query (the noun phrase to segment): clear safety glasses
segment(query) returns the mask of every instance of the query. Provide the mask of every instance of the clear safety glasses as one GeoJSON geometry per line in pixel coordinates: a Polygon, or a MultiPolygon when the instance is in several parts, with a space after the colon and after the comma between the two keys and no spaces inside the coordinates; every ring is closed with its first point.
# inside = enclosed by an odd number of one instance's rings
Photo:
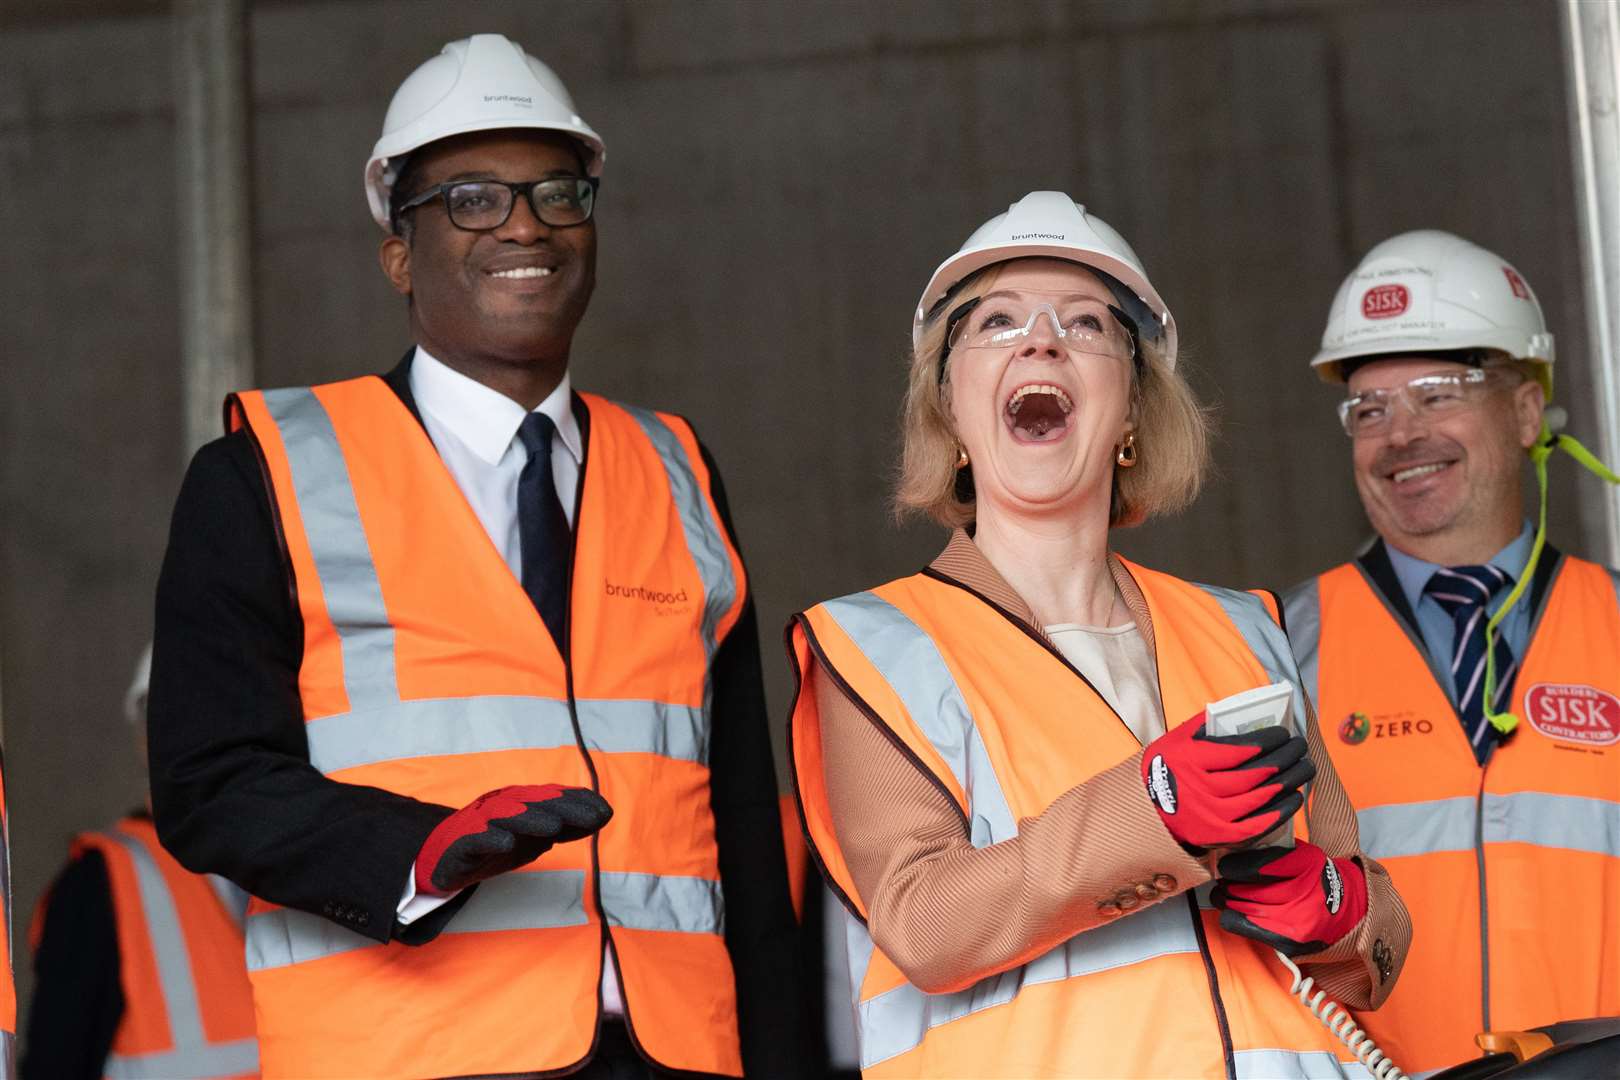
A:
{"type": "Polygon", "coordinates": [[[1487,393],[1494,369],[1474,368],[1463,372],[1451,372],[1422,376],[1400,386],[1367,390],[1338,403],[1338,413],[1346,434],[1353,438],[1377,437],[1388,431],[1392,424],[1397,401],[1419,420],[1438,420],[1476,406],[1487,393]]]}
{"type": "Polygon", "coordinates": [[[947,339],[948,350],[1015,348],[1027,342],[1053,341],[1069,352],[1131,361],[1136,356],[1136,337],[1130,320],[1119,308],[1093,297],[1060,293],[1001,290],[966,303],[952,313],[947,339]]]}

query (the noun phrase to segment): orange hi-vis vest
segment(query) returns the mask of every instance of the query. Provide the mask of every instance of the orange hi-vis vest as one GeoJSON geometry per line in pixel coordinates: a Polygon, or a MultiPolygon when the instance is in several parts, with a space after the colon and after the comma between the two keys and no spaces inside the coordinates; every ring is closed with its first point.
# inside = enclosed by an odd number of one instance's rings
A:
{"type": "Polygon", "coordinates": [[[253,433],[265,463],[306,629],[299,681],[311,762],[332,780],[373,786],[454,808],[502,784],[551,782],[596,788],[615,809],[613,820],[591,840],[558,845],[530,866],[483,882],[435,941],[421,947],[377,943],[318,916],[254,902],[247,942],[265,1074],[288,1076],[448,1076],[564,1071],[590,1057],[598,1035],[603,950],[611,942],[632,1038],[654,1062],[671,1069],[741,1076],[733,971],[723,938],[723,910],[707,763],[711,657],[743,609],[746,586],[741,560],[721,524],[696,438],[684,420],[586,395],[588,442],[576,520],[566,657],[490,540],[421,426],[382,379],[368,377],[319,387],[248,393],[231,399],[229,414],[253,433]]]}
{"type": "Polygon", "coordinates": [[[17,1005],[12,959],[12,904],[9,855],[9,818],[6,810],[3,771],[0,765],[0,918],[4,918],[4,926],[0,928],[0,1004],[0,1080],[5,1080],[16,1075],[16,1037],[17,1005]]]}
{"type": "Polygon", "coordinates": [[[107,832],[80,834],[73,843],[75,857],[93,849],[105,859],[116,923],[124,1008],[103,1073],[114,1080],[183,1080],[258,1075],[252,996],[243,959],[244,941],[239,912],[232,913],[207,877],[186,871],[160,844],[150,820],[127,818],[107,832]]]}
{"type": "MultiPolygon", "coordinates": [[[[814,699],[802,683],[814,661],[956,802],[973,845],[983,847],[1017,836],[1020,821],[1037,815],[1072,787],[1132,756],[1142,747],[1116,713],[1062,657],[1005,612],[931,569],[866,592],[823,603],[794,618],[788,636],[801,685],[790,723],[790,744],[801,807],[817,862],[852,916],[846,920],[861,1065],[865,1077],[1004,1078],[1083,1076],[1126,1078],[1366,1076],[1351,1054],[1288,994],[1287,976],[1268,949],[1220,930],[1217,912],[1200,904],[1199,890],[1140,909],[956,992],[932,994],[914,988],[865,931],[866,907],[852,881],[835,833],[822,769],[820,723],[814,699]]],[[[1284,635],[1256,595],[1194,585],[1126,563],[1151,612],[1164,715],[1173,725],[1194,717],[1212,700],[1298,675],[1284,635]]],[[[1296,692],[1293,714],[1300,731],[1307,720],[1303,697],[1296,692]]]]}
{"type": "Polygon", "coordinates": [[[1411,915],[1414,936],[1401,979],[1382,1007],[1361,1021],[1382,1048],[1409,1073],[1433,1071],[1480,1055],[1474,1036],[1486,1030],[1521,1030],[1561,1020],[1620,1014],[1620,583],[1603,567],[1564,555],[1552,575],[1509,697],[1521,723],[1482,767],[1476,762],[1448,692],[1449,670],[1432,667],[1419,638],[1406,628],[1359,564],[1343,564],[1289,592],[1284,614],[1297,657],[1324,726],[1324,741],[1358,815],[1362,850],[1387,868],[1411,915]]]}

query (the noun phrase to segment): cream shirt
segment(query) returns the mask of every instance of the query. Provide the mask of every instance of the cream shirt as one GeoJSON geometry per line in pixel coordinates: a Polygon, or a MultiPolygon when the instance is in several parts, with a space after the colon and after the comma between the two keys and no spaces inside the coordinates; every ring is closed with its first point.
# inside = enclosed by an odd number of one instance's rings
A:
{"type": "Polygon", "coordinates": [[[1141,744],[1145,745],[1165,733],[1166,727],[1159,698],[1155,660],[1136,624],[1132,623],[1106,628],[1084,626],[1077,624],[1056,624],[1043,628],[1048,637],[1069,662],[1082,674],[1123,720],[1141,744]]]}

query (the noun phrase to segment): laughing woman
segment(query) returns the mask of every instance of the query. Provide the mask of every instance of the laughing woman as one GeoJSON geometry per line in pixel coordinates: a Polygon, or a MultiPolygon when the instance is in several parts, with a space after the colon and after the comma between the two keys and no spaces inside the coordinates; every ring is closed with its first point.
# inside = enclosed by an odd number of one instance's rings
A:
{"type": "Polygon", "coordinates": [[[789,734],[801,806],[821,866],[846,907],[862,1067],[866,1077],[1269,1077],[1366,1075],[1351,1053],[1288,995],[1290,979],[1272,949],[1291,955],[1333,996],[1350,1007],[1375,1008],[1390,992],[1406,951],[1410,925],[1384,870],[1360,853],[1354,815],[1321,747],[1303,695],[1293,694],[1292,724],[1219,738],[1204,730],[1206,703],[1299,675],[1266,599],[1199,585],[1128,563],[1109,551],[1110,530],[1182,507],[1195,496],[1208,458],[1204,414],[1177,372],[1175,325],[1125,240],[1062,193],[1034,192],[980,228],[928,283],[914,325],[899,504],[955,529],[944,551],[920,574],[815,606],[790,622],[789,648],[801,680],[789,734]],[[1291,848],[1258,846],[1303,805],[1302,840],[1291,848]]]}

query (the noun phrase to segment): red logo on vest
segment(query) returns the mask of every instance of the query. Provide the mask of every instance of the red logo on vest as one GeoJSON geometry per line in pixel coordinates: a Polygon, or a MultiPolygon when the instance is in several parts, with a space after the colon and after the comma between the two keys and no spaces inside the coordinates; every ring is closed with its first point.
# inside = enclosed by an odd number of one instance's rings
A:
{"type": "Polygon", "coordinates": [[[1544,684],[1533,685],[1525,695],[1525,716],[1540,733],[1553,738],[1586,745],[1605,746],[1620,742],[1620,698],[1587,685],[1544,684]]]}
{"type": "Polygon", "coordinates": [[[1398,284],[1383,284],[1370,289],[1362,296],[1362,314],[1365,319],[1379,319],[1395,317],[1405,312],[1409,305],[1410,297],[1406,286],[1398,284]]]}

